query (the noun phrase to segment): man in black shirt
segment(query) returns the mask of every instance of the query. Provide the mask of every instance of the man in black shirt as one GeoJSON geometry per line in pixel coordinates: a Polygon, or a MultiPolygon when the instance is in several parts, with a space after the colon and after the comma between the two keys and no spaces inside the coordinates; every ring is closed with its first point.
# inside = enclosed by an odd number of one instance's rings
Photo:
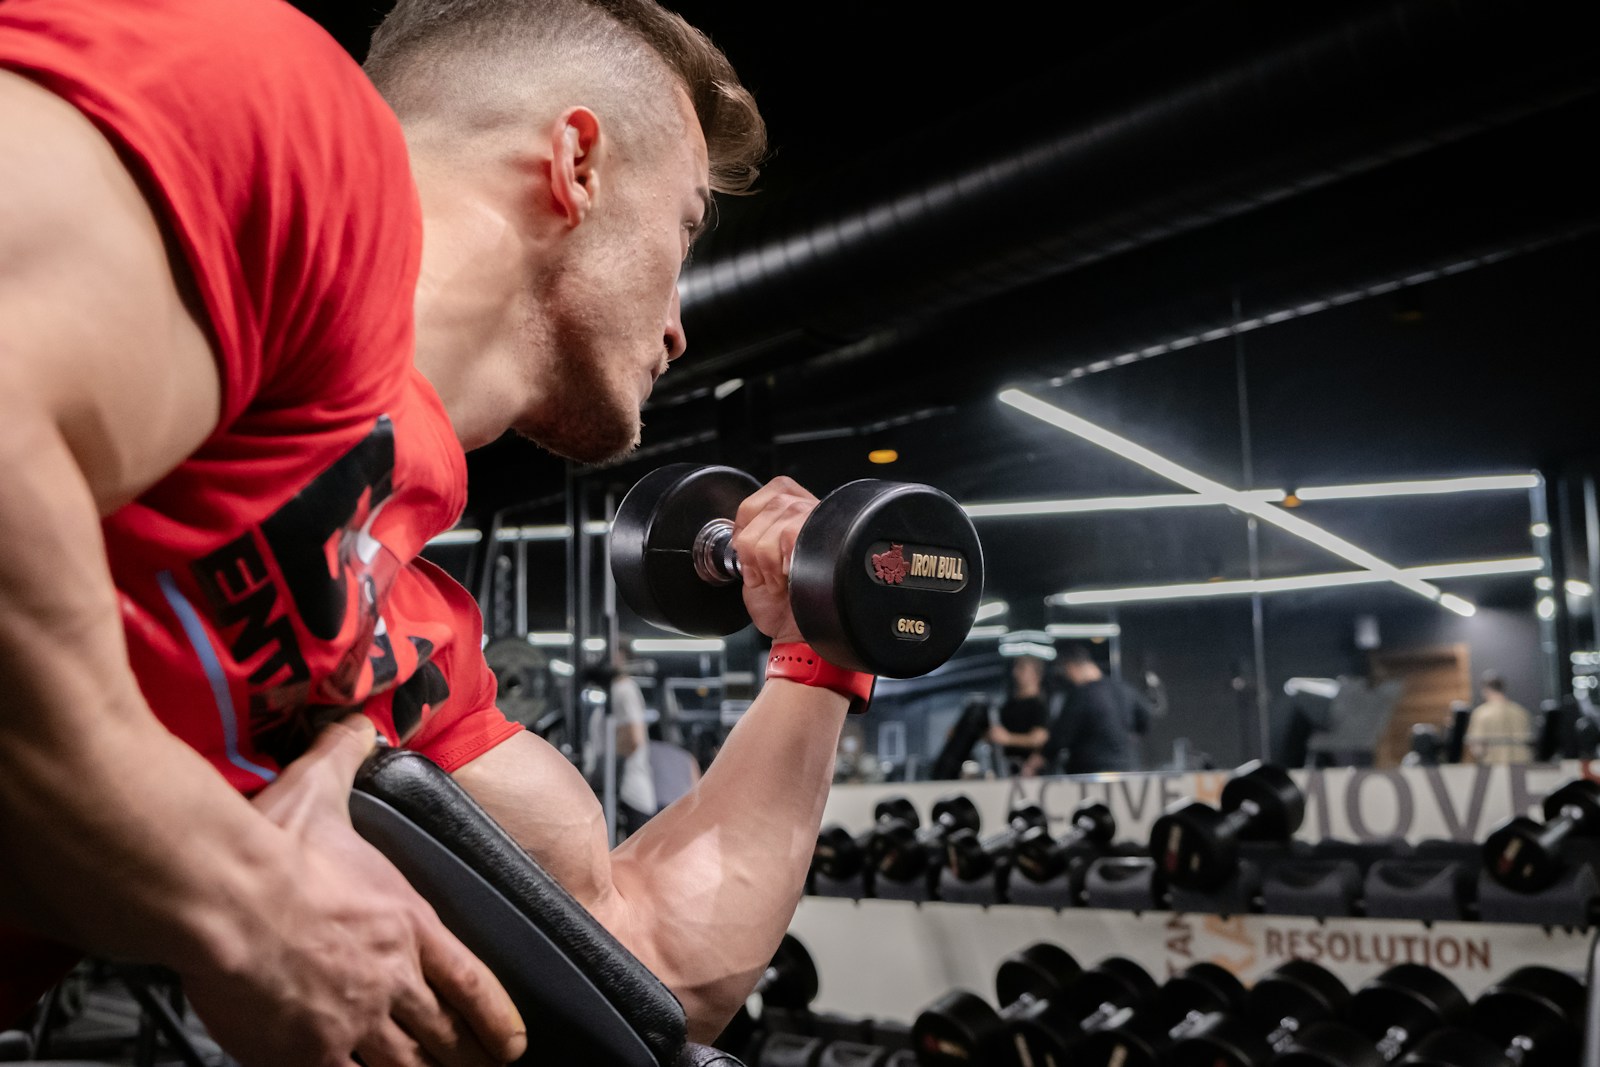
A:
{"type": "Polygon", "coordinates": [[[1048,737],[1048,709],[1042,688],[1045,668],[1043,660],[1033,656],[1024,655],[1016,658],[1012,668],[1013,684],[1011,693],[998,712],[998,722],[991,725],[988,737],[990,743],[1000,747],[1011,771],[1018,772],[1040,752],[1048,737]]]}
{"type": "Polygon", "coordinates": [[[1022,774],[1055,773],[1077,774],[1136,770],[1138,762],[1134,737],[1148,732],[1151,715],[1150,705],[1138,692],[1121,681],[1104,674],[1085,645],[1069,645],[1062,653],[1063,669],[1072,686],[1041,750],[1025,762],[1022,774]]]}

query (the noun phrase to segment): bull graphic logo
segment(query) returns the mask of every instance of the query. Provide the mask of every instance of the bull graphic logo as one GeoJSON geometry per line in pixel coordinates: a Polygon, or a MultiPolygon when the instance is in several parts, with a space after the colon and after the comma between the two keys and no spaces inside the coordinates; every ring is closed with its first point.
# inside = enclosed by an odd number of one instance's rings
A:
{"type": "Polygon", "coordinates": [[[892,544],[889,551],[882,553],[873,553],[871,559],[878,579],[888,585],[899,585],[908,573],[908,564],[903,553],[903,544],[892,544]]]}

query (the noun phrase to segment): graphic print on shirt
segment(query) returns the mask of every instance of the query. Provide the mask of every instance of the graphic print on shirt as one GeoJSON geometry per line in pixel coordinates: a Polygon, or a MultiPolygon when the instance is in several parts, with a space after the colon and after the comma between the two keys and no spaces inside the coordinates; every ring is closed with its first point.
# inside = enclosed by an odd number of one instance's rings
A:
{"type": "Polygon", "coordinates": [[[380,415],[369,434],[256,527],[191,565],[233,661],[250,670],[249,731],[257,749],[283,764],[304,750],[317,728],[405,678],[393,701],[397,730],[403,735],[418,724],[426,707],[440,703],[449,692],[443,674],[429,660],[434,648],[425,638],[409,637],[403,663],[383,625],[381,606],[402,564],[372,533],[373,524],[394,492],[395,449],[393,421],[380,415]],[[307,656],[338,656],[326,669],[314,669],[307,656]]]}

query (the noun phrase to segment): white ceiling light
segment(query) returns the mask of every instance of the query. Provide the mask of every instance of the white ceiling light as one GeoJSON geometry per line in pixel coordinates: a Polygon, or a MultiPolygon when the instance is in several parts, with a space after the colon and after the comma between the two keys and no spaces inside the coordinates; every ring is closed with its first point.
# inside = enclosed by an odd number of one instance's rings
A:
{"type": "Polygon", "coordinates": [[[1554,619],[1556,612],[1556,605],[1554,599],[1548,596],[1540,598],[1537,603],[1536,610],[1539,618],[1546,620],[1554,619]]]}
{"type": "Polygon", "coordinates": [[[1594,589],[1589,583],[1577,580],[1567,580],[1565,583],[1565,590],[1569,595],[1577,597],[1588,597],[1593,595],[1594,589]]]}
{"type": "Polygon", "coordinates": [[[480,530],[472,528],[456,528],[441,533],[428,540],[427,545],[432,546],[467,545],[475,544],[482,540],[483,535],[480,530]]]}
{"type": "MultiPolygon", "coordinates": [[[[970,518],[994,518],[1159,509],[1215,506],[1223,502],[1191,493],[1178,494],[1157,494],[1071,499],[992,503],[963,505],[970,518]]],[[[1265,502],[1281,502],[1288,496],[1283,490],[1260,490],[1245,494],[1265,502]]]]}
{"type": "Polygon", "coordinates": [[[1548,592],[1554,589],[1554,582],[1552,578],[1542,575],[1536,578],[1534,584],[1536,589],[1543,592],[1548,592]]]}
{"type": "Polygon", "coordinates": [[[642,638],[631,641],[632,650],[641,654],[719,652],[723,651],[726,643],[721,639],[665,639],[642,638]]]}
{"type": "Polygon", "coordinates": [[[1048,662],[1056,659],[1057,653],[1053,646],[1025,641],[1023,642],[1002,642],[998,648],[998,652],[1001,656],[1010,657],[1031,656],[1048,662]]]}
{"type": "Polygon", "coordinates": [[[1538,475],[1523,474],[1517,475],[1467,477],[1296,488],[1295,495],[1303,501],[1406,496],[1491,491],[1526,490],[1537,487],[1540,483],[1538,475]]]}
{"type": "Polygon", "coordinates": [[[1000,616],[1008,612],[1008,605],[1003,601],[991,601],[980,604],[975,617],[975,621],[982,621],[1000,616]]]}
{"type": "Polygon", "coordinates": [[[1298,516],[1198,474],[1148,449],[1082,418],[1016,389],[1007,389],[999,395],[1002,402],[1115,453],[1187,488],[1280,528],[1437,603],[1444,595],[1441,590],[1425,581],[1406,574],[1400,568],[1298,516]]]}
{"type": "MultiPolygon", "coordinates": [[[[1059,606],[1079,606],[1239,596],[1379,583],[1389,579],[1369,571],[1348,571],[1269,579],[1221,581],[1073,591],[1055,594],[1046,598],[1047,604],[1059,606]]],[[[1408,576],[1420,579],[1442,579],[1527,573],[1542,568],[1542,561],[1535,557],[1431,565],[1405,569],[1408,576]]],[[[1474,612],[1448,604],[1450,609],[1467,616],[1474,612]]],[[[1467,608],[1472,607],[1468,602],[1452,597],[1467,608]]],[[[1452,594],[1441,594],[1441,599],[1452,594]]]]}
{"type": "Polygon", "coordinates": [[[1536,538],[1544,538],[1549,536],[1550,532],[1550,528],[1548,524],[1543,522],[1539,522],[1530,525],[1530,534],[1536,538]]]}
{"type": "Polygon", "coordinates": [[[1120,625],[1113,623],[1100,623],[1074,624],[1055,623],[1046,625],[1046,632],[1050,637],[1071,638],[1090,638],[1103,637],[1107,638],[1120,636],[1120,625]]]}
{"type": "Polygon", "coordinates": [[[1006,625],[975,625],[968,632],[967,639],[988,639],[1004,637],[1010,630],[1006,625]]]}

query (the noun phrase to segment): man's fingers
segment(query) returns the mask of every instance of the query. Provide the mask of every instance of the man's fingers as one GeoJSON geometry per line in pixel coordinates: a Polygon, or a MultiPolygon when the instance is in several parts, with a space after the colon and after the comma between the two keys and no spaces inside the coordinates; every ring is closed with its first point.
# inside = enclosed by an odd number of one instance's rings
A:
{"type": "Polygon", "coordinates": [[[394,1018],[408,1034],[418,1042],[426,1053],[445,1067],[502,1067],[505,1061],[485,1049],[474,1032],[462,1020],[458,1013],[442,1004],[427,985],[421,984],[397,999],[392,1012],[394,1018]]]}
{"type": "Polygon", "coordinates": [[[527,1048],[526,1027],[509,995],[493,974],[441,926],[421,932],[420,946],[423,974],[442,1004],[456,1012],[482,1047],[500,1063],[510,1062],[522,1056],[527,1048]]]}
{"type": "Polygon", "coordinates": [[[429,1056],[416,1040],[409,1035],[392,1019],[385,1019],[362,1040],[356,1051],[362,1064],[366,1067],[439,1067],[438,1061],[429,1056]]]}

